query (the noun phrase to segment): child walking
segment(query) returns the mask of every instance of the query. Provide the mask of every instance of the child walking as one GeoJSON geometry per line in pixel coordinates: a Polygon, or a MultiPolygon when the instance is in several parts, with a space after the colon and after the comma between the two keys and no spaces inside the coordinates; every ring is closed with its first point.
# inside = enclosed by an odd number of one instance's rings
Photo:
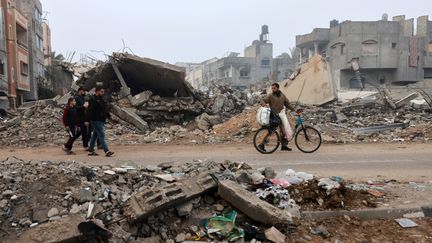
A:
{"type": "Polygon", "coordinates": [[[70,98],[69,97],[67,106],[64,111],[63,116],[63,123],[68,133],[68,139],[66,143],[64,144],[63,149],[68,155],[73,154],[72,150],[73,144],[76,139],[80,137],[81,133],[79,122],[78,112],[76,108],[76,101],[74,98],[70,98]]]}

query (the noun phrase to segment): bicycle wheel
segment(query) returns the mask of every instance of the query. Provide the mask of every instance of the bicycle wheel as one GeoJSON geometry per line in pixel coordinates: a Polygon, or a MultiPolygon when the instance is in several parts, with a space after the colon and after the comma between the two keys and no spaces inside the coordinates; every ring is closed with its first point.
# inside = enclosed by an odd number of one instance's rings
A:
{"type": "Polygon", "coordinates": [[[256,132],[256,133],[253,140],[254,146],[258,152],[265,154],[270,154],[276,151],[278,148],[280,144],[280,137],[278,132],[274,129],[263,127],[256,132]],[[264,150],[263,148],[259,146],[264,144],[264,150]]]}
{"type": "Polygon", "coordinates": [[[295,136],[295,143],[298,149],[303,152],[306,153],[312,153],[319,149],[320,145],[321,147],[322,140],[320,132],[314,128],[309,126],[304,126],[304,128],[299,130],[298,131],[295,136]]]}

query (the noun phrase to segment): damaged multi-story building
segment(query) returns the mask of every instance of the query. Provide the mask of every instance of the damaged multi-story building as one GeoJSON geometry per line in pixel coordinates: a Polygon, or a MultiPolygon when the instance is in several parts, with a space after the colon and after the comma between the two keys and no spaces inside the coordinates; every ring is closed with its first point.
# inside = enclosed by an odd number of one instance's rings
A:
{"type": "Polygon", "coordinates": [[[178,63],[176,64],[186,67],[187,73],[186,80],[195,88],[201,90],[205,90],[214,84],[221,84],[228,85],[235,88],[245,88],[258,82],[263,81],[280,81],[287,78],[295,68],[295,63],[287,53],[283,54],[277,57],[273,57],[273,45],[269,39],[269,29],[267,25],[264,25],[258,40],[254,40],[251,45],[244,48],[244,55],[240,57],[240,53],[228,52],[223,58],[213,58],[197,64],[187,63],[178,63]]]}
{"type": "Polygon", "coordinates": [[[44,49],[43,30],[42,25],[43,21],[42,16],[42,3],[38,0],[1,0],[0,49],[0,101],[4,106],[17,107],[25,101],[38,99],[38,81],[44,79],[44,49]],[[8,105],[3,104],[8,103],[8,105]]]}
{"type": "Polygon", "coordinates": [[[380,21],[345,21],[340,23],[336,20],[330,21],[330,28],[317,28],[308,34],[296,36],[296,45],[300,50],[300,62],[307,62],[315,53],[326,57],[330,65],[331,78],[337,90],[364,88],[366,86],[374,86],[379,85],[384,86],[405,85],[413,83],[432,83],[432,22],[425,16],[417,18],[417,25],[414,29],[414,19],[407,19],[403,16],[397,16],[388,21],[388,17],[385,13],[380,21]]]}

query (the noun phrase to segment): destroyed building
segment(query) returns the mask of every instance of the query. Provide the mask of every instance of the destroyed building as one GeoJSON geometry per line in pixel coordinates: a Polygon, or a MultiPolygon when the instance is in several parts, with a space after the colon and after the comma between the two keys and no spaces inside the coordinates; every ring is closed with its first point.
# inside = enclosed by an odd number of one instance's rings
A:
{"type": "Polygon", "coordinates": [[[213,58],[198,64],[185,63],[181,64],[187,68],[187,74],[186,79],[195,88],[201,90],[208,90],[209,87],[215,84],[221,84],[243,89],[251,85],[261,81],[280,81],[287,78],[295,68],[295,63],[288,54],[273,57],[273,45],[269,39],[269,30],[267,25],[263,25],[259,40],[254,40],[251,45],[244,48],[244,55],[240,57],[240,53],[232,52],[228,52],[223,58],[213,58]]]}
{"type": "Polygon", "coordinates": [[[311,33],[296,36],[296,45],[300,50],[300,56],[301,62],[306,62],[315,54],[326,56],[330,64],[331,77],[337,90],[355,89],[379,85],[387,87],[415,83],[421,86],[425,86],[432,81],[432,24],[427,15],[417,18],[417,28],[414,28],[414,19],[405,19],[405,16],[396,16],[390,21],[385,13],[380,21],[345,21],[341,23],[335,20],[330,22],[330,28],[316,28],[311,33]],[[360,70],[360,75],[355,73],[355,69],[360,70]]]}
{"type": "Polygon", "coordinates": [[[115,115],[128,122],[135,125],[139,130],[144,131],[170,125],[186,125],[203,115],[206,121],[206,130],[217,122],[222,122],[223,118],[227,118],[242,111],[246,104],[247,99],[245,94],[235,92],[228,88],[219,87],[215,89],[211,98],[195,90],[185,79],[185,69],[181,67],[148,58],[143,58],[125,53],[114,53],[107,62],[102,63],[82,75],[76,84],[90,90],[101,84],[106,90],[114,105],[112,111],[115,115]],[[208,115],[215,115],[218,117],[212,117],[208,115]]]}

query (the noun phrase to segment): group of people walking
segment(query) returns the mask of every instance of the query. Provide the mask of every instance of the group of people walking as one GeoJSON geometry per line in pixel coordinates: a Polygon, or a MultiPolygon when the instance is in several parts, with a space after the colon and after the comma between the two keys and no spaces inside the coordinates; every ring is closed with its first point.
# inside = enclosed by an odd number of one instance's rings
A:
{"type": "Polygon", "coordinates": [[[73,97],[69,98],[63,114],[63,123],[68,133],[68,140],[63,146],[63,150],[68,154],[72,154],[73,143],[81,136],[84,150],[87,151],[89,156],[97,156],[95,149],[96,144],[98,144],[97,148],[103,149],[107,157],[113,156],[114,152],[110,151],[105,140],[104,126],[107,119],[110,115],[109,110],[109,103],[104,99],[105,91],[104,87],[96,87],[95,94],[90,96],[87,99],[87,89],[80,87],[77,94],[73,97]]]}

